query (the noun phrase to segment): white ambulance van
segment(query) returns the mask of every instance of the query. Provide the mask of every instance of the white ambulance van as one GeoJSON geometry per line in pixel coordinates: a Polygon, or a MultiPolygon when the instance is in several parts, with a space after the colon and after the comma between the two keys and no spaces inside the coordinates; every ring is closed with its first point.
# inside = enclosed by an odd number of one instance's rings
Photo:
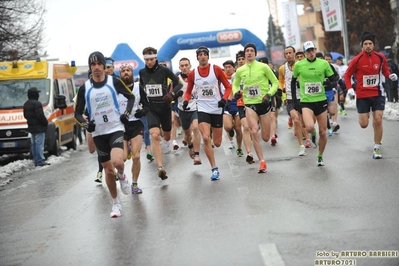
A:
{"type": "Polygon", "coordinates": [[[35,60],[0,62],[0,154],[30,153],[30,135],[27,129],[27,122],[23,114],[23,106],[27,99],[27,92],[29,88],[36,87],[41,91],[39,100],[43,106],[44,113],[49,123],[45,143],[45,149],[49,154],[59,156],[61,152],[61,146],[66,146],[69,148],[76,149],[76,121],[74,117],[74,105],[73,100],[76,94],[73,75],[77,69],[73,61],[69,64],[66,62],[42,60],[39,58],[35,60]]]}

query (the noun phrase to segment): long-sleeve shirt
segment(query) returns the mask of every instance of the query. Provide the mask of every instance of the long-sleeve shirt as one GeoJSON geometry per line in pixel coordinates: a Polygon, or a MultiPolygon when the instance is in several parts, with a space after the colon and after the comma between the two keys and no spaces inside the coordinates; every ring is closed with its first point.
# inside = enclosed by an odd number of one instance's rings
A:
{"type": "Polygon", "coordinates": [[[268,94],[273,96],[276,92],[278,88],[279,83],[277,77],[267,64],[262,63],[257,61],[251,63],[247,63],[241,67],[237,69],[233,82],[233,94],[239,91],[241,82],[243,82],[243,99],[245,104],[257,104],[262,103],[263,97],[268,94]],[[270,88],[269,84],[269,80],[272,85],[270,88]]]}
{"type": "Polygon", "coordinates": [[[356,90],[356,96],[358,99],[362,98],[366,98],[380,96],[385,96],[384,86],[382,85],[383,77],[388,78],[391,73],[388,66],[385,56],[381,53],[374,51],[369,54],[364,51],[360,53],[352,59],[344,75],[345,84],[347,88],[352,88],[351,80],[353,73],[357,81],[356,90]]]}

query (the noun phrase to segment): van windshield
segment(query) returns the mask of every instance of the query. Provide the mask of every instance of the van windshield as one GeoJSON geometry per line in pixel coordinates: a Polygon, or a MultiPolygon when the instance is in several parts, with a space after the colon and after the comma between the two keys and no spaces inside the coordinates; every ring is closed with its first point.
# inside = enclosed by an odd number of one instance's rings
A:
{"type": "Polygon", "coordinates": [[[43,105],[47,105],[49,101],[50,91],[50,79],[28,79],[26,80],[12,80],[0,81],[0,109],[12,109],[23,108],[24,103],[28,100],[27,92],[29,88],[33,87],[37,87],[41,91],[39,94],[39,100],[43,105]]]}

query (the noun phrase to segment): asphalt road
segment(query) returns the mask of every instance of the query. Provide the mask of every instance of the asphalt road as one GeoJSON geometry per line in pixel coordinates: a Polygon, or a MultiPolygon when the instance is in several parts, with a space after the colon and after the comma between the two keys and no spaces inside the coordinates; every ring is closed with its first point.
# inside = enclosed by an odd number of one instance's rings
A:
{"type": "MultiPolygon", "coordinates": [[[[163,154],[169,179],[163,181],[158,178],[155,162],[148,163],[142,151],[142,170],[139,183],[144,192],[140,195],[120,195],[123,209],[122,216],[116,219],[109,218],[112,203],[106,186],[94,182],[97,169],[96,156],[89,154],[86,149],[74,152],[68,160],[39,169],[25,170],[14,174],[13,181],[0,192],[0,265],[227,265],[280,266],[335,265],[318,263],[334,263],[338,265],[399,265],[399,122],[384,121],[383,160],[372,160],[373,135],[371,126],[365,130],[359,127],[355,110],[349,110],[347,117],[339,117],[341,129],[329,139],[324,156],[325,167],[316,167],[317,149],[309,148],[305,157],[298,157],[298,143],[286,125],[287,117],[285,111],[279,115],[278,142],[274,148],[268,143],[262,143],[269,170],[264,174],[257,174],[258,163],[248,166],[244,157],[238,158],[225,141],[215,151],[221,175],[220,181],[210,182],[211,171],[205,155],[201,152],[202,165],[193,166],[186,147],[174,154],[163,154]],[[370,251],[394,251],[390,253],[370,253],[370,251]],[[380,255],[376,259],[370,255],[380,255]]],[[[126,165],[126,173],[131,167],[130,160],[126,165]]]]}

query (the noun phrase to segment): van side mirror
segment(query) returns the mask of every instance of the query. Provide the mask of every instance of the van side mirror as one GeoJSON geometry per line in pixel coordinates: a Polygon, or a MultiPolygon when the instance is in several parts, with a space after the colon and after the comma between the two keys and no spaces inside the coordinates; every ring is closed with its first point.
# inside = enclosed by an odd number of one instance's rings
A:
{"type": "Polygon", "coordinates": [[[54,107],[56,108],[63,109],[67,108],[66,99],[67,98],[63,95],[60,95],[55,97],[55,102],[54,107]]]}

